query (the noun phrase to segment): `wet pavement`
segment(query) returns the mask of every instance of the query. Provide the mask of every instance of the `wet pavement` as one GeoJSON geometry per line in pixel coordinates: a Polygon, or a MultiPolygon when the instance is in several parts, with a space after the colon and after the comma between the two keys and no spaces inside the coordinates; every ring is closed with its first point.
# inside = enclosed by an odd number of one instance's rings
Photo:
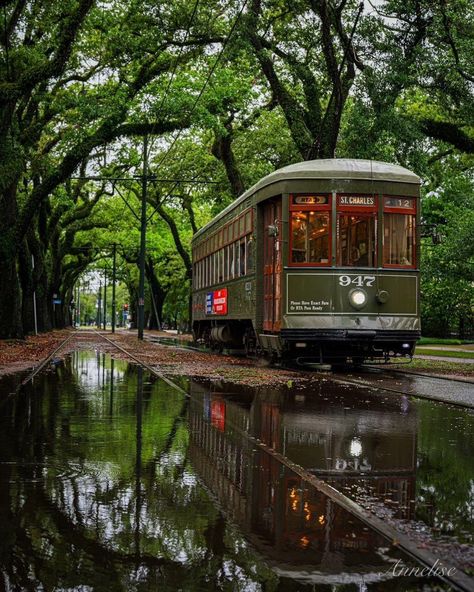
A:
{"type": "Polygon", "coordinates": [[[343,380],[353,380],[373,388],[386,389],[399,392],[400,391],[407,395],[413,395],[474,408],[474,381],[462,380],[454,380],[425,375],[421,377],[410,373],[410,369],[406,374],[375,371],[365,369],[361,372],[349,371],[334,374],[332,378],[343,380]]]}
{"type": "Polygon", "coordinates": [[[448,357],[446,356],[442,356],[442,350],[440,350],[440,356],[426,355],[418,354],[413,357],[416,359],[440,361],[456,363],[461,363],[474,364],[474,359],[457,357],[452,356],[448,357]]]}
{"type": "Polygon", "coordinates": [[[443,546],[464,545],[464,558],[468,559],[474,536],[474,415],[471,411],[407,397],[382,396],[361,388],[338,385],[322,379],[308,388],[249,388],[227,384],[181,381],[189,390],[190,398],[133,365],[95,352],[78,352],[41,375],[14,397],[4,398],[12,389],[12,379],[0,383],[0,580],[0,590],[115,590],[304,590],[450,590],[438,579],[402,575],[403,569],[415,570],[417,565],[393,545],[256,446],[247,435],[260,440],[356,500],[382,504],[391,511],[391,518],[423,525],[443,546]]]}

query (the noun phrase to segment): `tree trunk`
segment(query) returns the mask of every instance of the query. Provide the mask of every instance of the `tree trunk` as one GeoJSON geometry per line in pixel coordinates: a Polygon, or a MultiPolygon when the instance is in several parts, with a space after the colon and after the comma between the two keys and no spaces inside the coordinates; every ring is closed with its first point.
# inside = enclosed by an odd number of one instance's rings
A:
{"type": "Polygon", "coordinates": [[[231,188],[234,198],[239,197],[245,190],[244,185],[240,171],[238,167],[232,147],[233,135],[232,121],[233,117],[231,115],[224,124],[227,131],[226,134],[216,132],[215,140],[212,146],[212,154],[223,163],[231,188]]]}
{"type": "Polygon", "coordinates": [[[149,257],[146,262],[146,274],[149,284],[152,309],[149,326],[150,329],[160,329],[163,321],[162,311],[167,292],[164,288],[156,275],[154,269],[153,262],[149,257]],[[156,317],[154,308],[156,307],[156,313],[158,316],[158,320],[156,317]],[[154,305],[152,304],[154,299],[154,305]]]}
{"type": "Polygon", "coordinates": [[[33,303],[34,283],[31,255],[26,239],[20,248],[19,257],[19,275],[22,294],[22,308],[21,315],[24,334],[34,333],[35,326],[34,319],[34,307],[33,303]]]}
{"type": "MultiPolygon", "coordinates": [[[[18,167],[18,163],[13,160],[12,149],[7,137],[2,137],[0,143],[0,268],[0,338],[23,338],[23,329],[21,319],[21,295],[17,265],[18,261],[18,246],[15,234],[15,226],[18,213],[16,197],[16,188],[15,169],[11,174],[10,184],[5,183],[5,179],[10,171],[10,168],[14,169],[18,167]]],[[[0,135],[4,131],[0,129],[0,135]]]]}
{"type": "Polygon", "coordinates": [[[17,260],[16,256],[12,256],[10,251],[8,255],[5,255],[5,250],[0,247],[0,276],[1,280],[0,285],[0,338],[4,339],[13,338],[23,338],[23,330],[21,320],[21,295],[17,270],[17,260]]]}

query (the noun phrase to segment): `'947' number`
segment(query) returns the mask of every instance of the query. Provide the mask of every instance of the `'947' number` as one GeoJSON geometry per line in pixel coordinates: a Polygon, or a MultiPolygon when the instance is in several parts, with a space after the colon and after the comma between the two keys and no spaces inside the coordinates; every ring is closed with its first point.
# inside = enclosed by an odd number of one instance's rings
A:
{"type": "Polygon", "coordinates": [[[343,275],[339,277],[339,284],[343,287],[347,287],[352,284],[361,287],[365,286],[372,287],[375,281],[375,276],[358,276],[352,277],[348,275],[343,275]]]}

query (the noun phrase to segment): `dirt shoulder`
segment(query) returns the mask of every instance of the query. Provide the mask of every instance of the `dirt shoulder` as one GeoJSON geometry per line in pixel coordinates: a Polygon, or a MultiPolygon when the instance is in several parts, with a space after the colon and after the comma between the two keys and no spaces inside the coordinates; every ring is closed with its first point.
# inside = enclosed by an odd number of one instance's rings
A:
{"type": "MultiPolygon", "coordinates": [[[[217,381],[223,380],[255,386],[261,385],[302,383],[315,378],[312,373],[305,374],[287,369],[271,367],[261,361],[242,357],[197,352],[186,348],[138,340],[135,333],[128,331],[118,331],[113,337],[109,330],[106,335],[147,363],[166,375],[177,376],[201,377],[217,381]]],[[[0,341],[0,377],[33,368],[54,351],[62,341],[73,332],[69,329],[31,336],[23,340],[0,341]]],[[[474,379],[474,365],[416,359],[413,363],[399,368],[408,371],[425,372],[434,375],[474,379]]],[[[74,350],[81,349],[93,349],[109,353],[115,357],[126,357],[92,330],[78,330],[66,347],[59,352],[58,357],[62,357],[74,350]]],[[[175,337],[167,332],[146,332],[149,337],[175,337]]],[[[179,341],[189,341],[192,336],[179,336],[179,341]]]]}
{"type": "Polygon", "coordinates": [[[71,335],[72,330],[60,330],[47,333],[43,333],[36,336],[29,336],[23,340],[0,340],[0,376],[3,376],[30,369],[35,367],[54,351],[64,339],[71,335]]]}
{"type": "MultiPolygon", "coordinates": [[[[303,377],[300,373],[290,370],[271,367],[258,360],[235,356],[215,354],[195,351],[181,347],[170,346],[138,340],[134,334],[116,333],[113,340],[151,366],[168,376],[176,376],[201,377],[216,381],[222,380],[254,386],[276,384],[291,384],[295,382],[307,382],[311,377],[303,377]]],[[[119,356],[118,352],[114,354],[115,358],[119,356]]]]}

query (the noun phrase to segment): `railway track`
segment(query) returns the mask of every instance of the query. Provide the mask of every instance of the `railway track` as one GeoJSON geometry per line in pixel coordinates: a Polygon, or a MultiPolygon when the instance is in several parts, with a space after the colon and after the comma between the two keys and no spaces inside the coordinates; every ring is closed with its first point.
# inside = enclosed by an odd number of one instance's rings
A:
{"type": "MultiPolygon", "coordinates": [[[[466,408],[474,408],[474,381],[433,375],[397,369],[383,368],[367,365],[362,370],[354,371],[349,370],[349,374],[358,374],[357,378],[338,372],[330,374],[331,380],[340,384],[349,384],[376,389],[394,394],[411,396],[466,408]],[[416,378],[417,383],[415,387],[421,391],[406,391],[414,385],[405,385],[405,388],[398,388],[380,383],[380,379],[393,380],[398,377],[404,379],[408,382],[416,378]],[[458,401],[455,397],[449,396],[446,385],[454,385],[462,392],[462,399],[458,401]]],[[[216,353],[205,348],[182,344],[172,339],[165,338],[147,337],[148,342],[157,343],[163,347],[169,347],[202,353],[216,353]]],[[[314,372],[314,367],[299,365],[289,365],[290,368],[305,374],[314,372]]]]}
{"type": "Polygon", "coordinates": [[[403,370],[399,368],[391,368],[388,366],[386,367],[367,365],[363,367],[371,371],[378,372],[383,372],[392,374],[396,375],[411,376],[415,376],[429,378],[434,378],[438,379],[452,382],[467,383],[474,383],[474,379],[444,376],[423,373],[410,370],[403,370]]]}
{"type": "Polygon", "coordinates": [[[332,374],[331,380],[343,384],[351,384],[395,394],[413,397],[470,409],[474,409],[474,387],[472,382],[423,374],[405,373],[401,372],[395,374],[373,371],[368,375],[347,376],[339,374],[332,374]],[[400,386],[397,381],[403,379],[404,383],[400,386]]]}
{"type": "MultiPolygon", "coordinates": [[[[238,432],[257,448],[262,450],[282,465],[291,470],[307,483],[362,521],[369,527],[383,536],[392,543],[396,541],[397,546],[411,558],[420,563],[428,569],[439,562],[439,558],[426,549],[421,547],[419,542],[395,528],[344,494],[277,451],[270,447],[264,442],[241,429],[236,425],[231,425],[232,429],[238,432]]],[[[158,368],[151,366],[134,353],[99,331],[94,331],[88,334],[98,337],[143,368],[169,385],[172,389],[189,398],[193,397],[179,385],[162,373],[158,368]]],[[[24,386],[33,380],[36,375],[44,369],[47,365],[72,339],[80,334],[78,331],[72,333],[59,344],[19,385],[17,392],[24,386]]],[[[474,585],[472,579],[460,570],[456,570],[454,574],[439,576],[454,589],[466,592],[474,590],[474,585]]],[[[332,377],[334,381],[347,383],[360,384],[373,388],[380,388],[345,378],[332,377]]],[[[195,348],[202,353],[202,349],[195,348]]]]}

